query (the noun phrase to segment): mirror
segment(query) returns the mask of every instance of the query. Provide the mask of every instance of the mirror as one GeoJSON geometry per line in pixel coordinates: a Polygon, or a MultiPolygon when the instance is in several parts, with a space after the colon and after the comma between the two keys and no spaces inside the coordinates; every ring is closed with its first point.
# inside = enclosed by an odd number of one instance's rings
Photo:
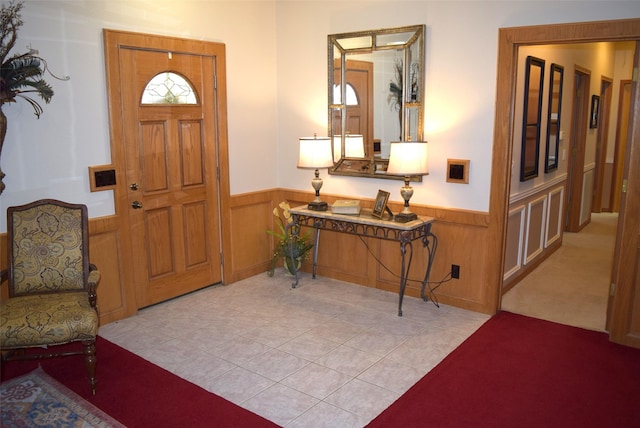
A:
{"type": "Polygon", "coordinates": [[[542,98],[544,71],[545,61],[541,59],[530,56],[528,56],[526,60],[524,92],[523,126],[522,139],[520,181],[525,181],[538,176],[539,151],[541,120],[542,98]]]}
{"type": "Polygon", "coordinates": [[[558,168],[558,156],[560,136],[561,112],[562,100],[563,78],[563,67],[552,62],[550,70],[550,82],[548,102],[547,132],[545,172],[550,172],[558,168]]]}
{"type": "MultiPolygon", "coordinates": [[[[330,174],[393,179],[403,179],[405,177],[386,173],[391,141],[421,141],[423,136],[424,64],[424,43],[425,25],[412,26],[328,35],[328,91],[329,135],[333,142],[335,166],[329,169],[330,174]]],[[[422,181],[422,176],[415,176],[411,181],[422,181]]]]}

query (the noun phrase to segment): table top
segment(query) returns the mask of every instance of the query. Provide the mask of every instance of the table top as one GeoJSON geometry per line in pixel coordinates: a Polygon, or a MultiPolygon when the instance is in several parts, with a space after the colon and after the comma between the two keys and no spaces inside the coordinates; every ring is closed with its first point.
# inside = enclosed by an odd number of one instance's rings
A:
{"type": "Polygon", "coordinates": [[[432,217],[420,216],[415,220],[406,223],[396,222],[388,218],[386,212],[383,219],[372,216],[370,209],[361,209],[360,215],[352,215],[332,213],[330,209],[326,211],[317,211],[308,209],[306,205],[289,209],[292,214],[310,217],[349,222],[393,229],[402,230],[412,230],[429,223],[433,222],[434,218],[432,217]]]}

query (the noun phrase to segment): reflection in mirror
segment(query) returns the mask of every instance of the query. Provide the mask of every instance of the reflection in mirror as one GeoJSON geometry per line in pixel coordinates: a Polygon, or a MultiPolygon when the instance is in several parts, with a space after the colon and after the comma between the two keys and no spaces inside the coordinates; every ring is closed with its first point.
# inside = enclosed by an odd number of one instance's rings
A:
{"type": "Polygon", "coordinates": [[[550,172],[558,168],[558,156],[560,136],[563,78],[563,66],[553,63],[550,69],[550,81],[548,105],[546,152],[545,172],[550,172]]]}
{"type": "MultiPolygon", "coordinates": [[[[386,173],[391,141],[420,141],[423,137],[424,57],[424,25],[328,35],[329,95],[329,133],[333,142],[335,166],[329,172],[333,174],[383,178],[403,179],[403,177],[386,173]],[[358,140],[357,149],[351,149],[354,139],[358,140]]],[[[422,176],[415,176],[412,181],[421,181],[422,176]]]]}
{"type": "Polygon", "coordinates": [[[542,97],[545,61],[541,59],[530,56],[528,56],[526,60],[524,92],[523,126],[522,139],[520,181],[525,181],[538,176],[539,151],[540,139],[542,97]]]}

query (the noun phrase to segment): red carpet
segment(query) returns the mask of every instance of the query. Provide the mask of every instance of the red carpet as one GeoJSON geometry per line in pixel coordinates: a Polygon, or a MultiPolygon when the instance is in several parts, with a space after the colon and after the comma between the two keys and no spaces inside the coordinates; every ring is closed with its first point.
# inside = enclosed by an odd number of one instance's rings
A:
{"type": "Polygon", "coordinates": [[[610,343],[606,334],[562,325],[506,312],[502,312],[493,317],[400,398],[370,423],[369,427],[389,427],[393,426],[414,427],[553,427],[640,427],[640,350],[610,343]]]}
{"type": "Polygon", "coordinates": [[[130,428],[137,427],[273,427],[277,425],[257,415],[178,377],[167,371],[106,340],[99,337],[97,345],[98,353],[98,389],[95,396],[91,395],[82,357],[75,356],[32,362],[12,361],[3,364],[2,381],[31,371],[40,363],[45,372],[68,387],[105,412],[130,428]]]}

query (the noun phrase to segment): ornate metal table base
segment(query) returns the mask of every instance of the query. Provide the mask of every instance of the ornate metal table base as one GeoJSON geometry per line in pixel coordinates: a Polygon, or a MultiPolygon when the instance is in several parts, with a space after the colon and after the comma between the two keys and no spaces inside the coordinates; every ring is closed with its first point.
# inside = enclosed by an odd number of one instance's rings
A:
{"type": "MultiPolygon", "coordinates": [[[[401,255],[401,267],[398,312],[398,316],[402,316],[402,305],[413,255],[413,240],[422,239],[423,247],[427,248],[429,257],[420,295],[426,302],[428,298],[426,292],[431,268],[437,246],[437,239],[431,231],[433,219],[429,217],[420,217],[416,220],[404,223],[378,219],[373,217],[365,210],[358,216],[334,214],[329,211],[323,212],[309,210],[304,205],[290,210],[293,220],[289,226],[295,233],[299,232],[301,226],[308,226],[316,228],[313,253],[313,269],[312,278],[316,277],[317,262],[320,232],[321,229],[399,242],[401,255]]],[[[295,279],[292,288],[298,286],[298,273],[296,270],[295,279]]],[[[293,262],[293,248],[290,256],[293,262]]]]}

